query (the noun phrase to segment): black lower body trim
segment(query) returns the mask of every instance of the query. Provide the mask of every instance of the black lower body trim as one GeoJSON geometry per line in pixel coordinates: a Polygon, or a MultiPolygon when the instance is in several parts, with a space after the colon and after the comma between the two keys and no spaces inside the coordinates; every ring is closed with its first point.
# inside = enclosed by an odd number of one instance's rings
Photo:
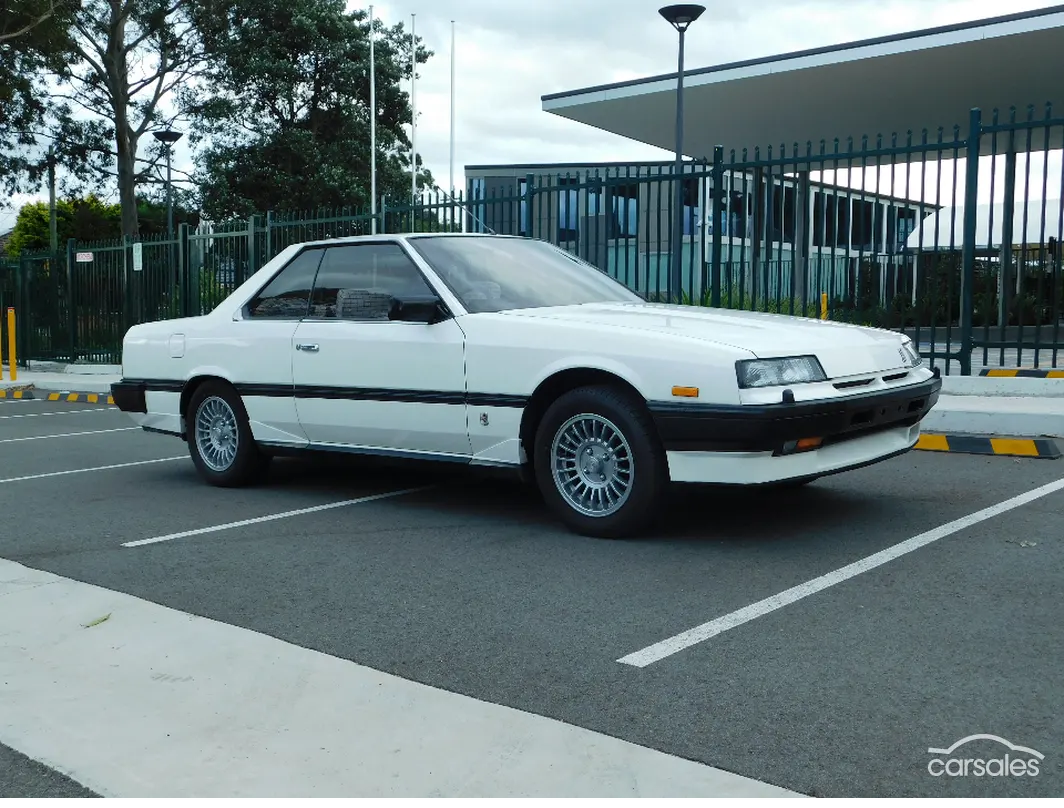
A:
{"type": "Polygon", "coordinates": [[[935,378],[923,383],[871,394],[792,404],[722,406],[676,404],[672,402],[650,402],[651,413],[666,451],[777,452],[787,443],[805,438],[822,438],[825,445],[858,438],[882,430],[911,426],[920,422],[938,401],[942,380],[935,378]]]}
{"type": "Polygon", "coordinates": [[[149,433],[165,435],[173,437],[177,437],[182,439],[186,438],[185,434],[175,431],[146,426],[142,426],[142,430],[149,433]]]}
{"type": "Polygon", "coordinates": [[[146,386],[144,382],[120,381],[111,384],[110,390],[112,398],[116,407],[123,412],[136,413],[143,413],[147,411],[145,398],[146,386]]]}

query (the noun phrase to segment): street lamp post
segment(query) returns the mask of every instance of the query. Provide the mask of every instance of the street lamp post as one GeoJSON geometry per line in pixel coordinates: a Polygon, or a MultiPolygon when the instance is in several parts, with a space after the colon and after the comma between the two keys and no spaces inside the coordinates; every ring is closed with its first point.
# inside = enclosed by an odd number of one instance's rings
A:
{"type": "Polygon", "coordinates": [[[167,169],[167,178],[166,182],[167,190],[168,224],[168,239],[172,241],[174,237],[172,187],[172,147],[184,134],[173,130],[162,130],[153,132],[154,137],[165,145],[166,149],[167,169]]]}
{"type": "Polygon", "coordinates": [[[674,289],[675,298],[678,303],[682,300],[682,281],[683,191],[682,173],[683,169],[683,138],[684,116],[683,97],[684,75],[684,52],[685,34],[688,27],[702,15],[706,7],[696,4],[678,4],[659,8],[659,14],[676,29],[679,35],[677,95],[676,102],[676,148],[674,173],[675,193],[675,209],[673,227],[672,259],[670,263],[670,288],[674,289]]]}
{"type": "Polygon", "coordinates": [[[160,130],[153,132],[153,136],[165,145],[166,150],[167,170],[166,188],[167,194],[167,231],[170,249],[171,289],[177,286],[179,271],[176,263],[174,245],[174,228],[172,182],[172,147],[184,134],[173,130],[160,130]]]}

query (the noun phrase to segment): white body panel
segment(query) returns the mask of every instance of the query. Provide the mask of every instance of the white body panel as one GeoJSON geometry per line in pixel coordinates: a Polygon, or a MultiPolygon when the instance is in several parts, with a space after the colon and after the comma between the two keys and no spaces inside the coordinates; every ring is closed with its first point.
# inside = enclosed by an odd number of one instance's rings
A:
{"type": "Polygon", "coordinates": [[[298,350],[293,351],[293,377],[296,387],[344,388],[366,391],[367,398],[319,397],[301,393],[295,403],[301,426],[312,443],[468,456],[470,451],[464,402],[448,403],[369,399],[372,390],[409,391],[415,398],[418,393],[447,392],[462,396],[465,385],[463,331],[453,319],[431,325],[403,322],[363,322],[310,320],[300,323],[295,333],[295,346],[316,346],[316,351],[298,350]]]}

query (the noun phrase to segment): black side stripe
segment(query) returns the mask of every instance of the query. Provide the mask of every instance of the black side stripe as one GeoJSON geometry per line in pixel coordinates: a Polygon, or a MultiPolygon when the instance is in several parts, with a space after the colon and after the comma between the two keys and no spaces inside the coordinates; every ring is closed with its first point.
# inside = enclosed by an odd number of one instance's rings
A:
{"type": "Polygon", "coordinates": [[[149,379],[145,380],[137,379],[123,379],[123,383],[142,385],[145,391],[162,392],[181,392],[184,387],[184,382],[178,381],[149,379]]]}
{"type": "MultiPolygon", "coordinates": [[[[263,397],[294,397],[302,399],[311,399],[449,404],[491,407],[522,408],[528,404],[528,397],[507,394],[471,393],[456,391],[411,390],[407,389],[342,387],[338,386],[279,385],[248,383],[239,383],[234,385],[240,396],[263,397]]],[[[132,384],[142,385],[146,391],[169,392],[182,392],[185,382],[168,380],[138,380],[128,379],[123,381],[132,384]]]]}

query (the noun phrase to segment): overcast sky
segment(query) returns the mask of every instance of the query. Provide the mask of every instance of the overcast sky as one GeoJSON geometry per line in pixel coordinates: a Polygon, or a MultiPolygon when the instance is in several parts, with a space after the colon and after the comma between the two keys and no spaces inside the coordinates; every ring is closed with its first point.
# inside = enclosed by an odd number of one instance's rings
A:
{"type": "MultiPolygon", "coordinates": [[[[443,188],[448,184],[449,171],[451,20],[456,22],[456,186],[463,187],[463,164],[669,159],[669,153],[542,112],[542,94],[675,71],[676,34],[657,14],[657,0],[384,0],[375,4],[376,15],[389,25],[416,14],[416,32],[436,54],[422,69],[417,85],[418,150],[443,188]]],[[[1049,0],[814,0],[702,0],[708,11],[687,33],[687,66],[693,68],[1053,6],[1049,0]]],[[[0,211],[0,233],[13,223],[14,212],[0,211]]],[[[178,161],[191,167],[187,151],[178,149],[178,161]]]]}

